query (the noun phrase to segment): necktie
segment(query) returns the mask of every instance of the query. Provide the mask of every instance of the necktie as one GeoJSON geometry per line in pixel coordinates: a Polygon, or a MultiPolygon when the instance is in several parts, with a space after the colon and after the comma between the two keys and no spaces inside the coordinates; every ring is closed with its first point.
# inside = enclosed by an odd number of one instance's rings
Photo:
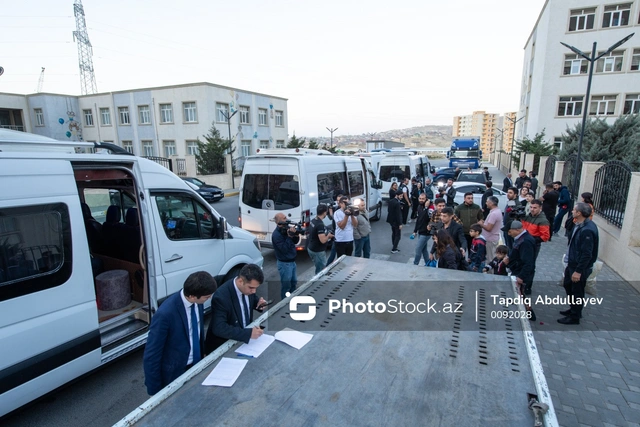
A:
{"type": "Polygon", "coordinates": [[[193,358],[193,364],[199,362],[201,358],[200,344],[199,335],[199,327],[195,309],[196,304],[195,303],[191,305],[191,327],[193,358]]]}
{"type": "Polygon", "coordinates": [[[241,298],[242,300],[244,313],[245,315],[245,328],[250,322],[250,314],[246,300],[246,296],[244,295],[243,294],[241,298]]]}

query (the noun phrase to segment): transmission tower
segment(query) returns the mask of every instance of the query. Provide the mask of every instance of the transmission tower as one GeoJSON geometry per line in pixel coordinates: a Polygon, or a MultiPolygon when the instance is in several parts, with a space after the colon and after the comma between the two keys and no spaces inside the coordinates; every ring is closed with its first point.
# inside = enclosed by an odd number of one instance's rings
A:
{"type": "Polygon", "coordinates": [[[39,78],[36,92],[39,93],[43,92],[42,91],[43,86],[44,78],[45,67],[42,67],[41,70],[40,76],[39,78]]]}
{"type": "Polygon", "coordinates": [[[76,20],[76,31],[73,32],[74,39],[77,43],[78,47],[78,55],[81,85],[81,95],[97,93],[97,88],[92,59],[92,47],[90,43],[86,26],[84,10],[81,0],[74,0],[74,13],[76,20]]]}

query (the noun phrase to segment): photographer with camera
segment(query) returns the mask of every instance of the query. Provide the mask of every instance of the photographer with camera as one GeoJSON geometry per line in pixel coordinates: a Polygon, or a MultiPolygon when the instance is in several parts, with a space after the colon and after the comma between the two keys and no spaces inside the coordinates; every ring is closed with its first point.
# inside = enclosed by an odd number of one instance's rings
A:
{"type": "MultiPolygon", "coordinates": [[[[327,217],[331,220],[332,224],[332,230],[335,235],[336,225],[334,218],[334,213],[340,209],[340,203],[339,205],[340,200],[343,196],[343,193],[338,193],[336,196],[335,202],[331,205],[328,206],[328,212],[327,217]]],[[[327,266],[335,260],[336,256],[336,244],[332,244],[330,254],[325,266],[327,266]]]]}
{"type": "Polygon", "coordinates": [[[513,246],[513,239],[508,232],[510,228],[512,222],[517,219],[518,213],[518,207],[522,208],[523,212],[522,213],[524,218],[524,207],[521,206],[518,201],[518,190],[514,187],[510,187],[507,192],[507,202],[504,213],[503,219],[504,227],[502,228],[505,245],[511,250],[513,246]]]}
{"type": "Polygon", "coordinates": [[[357,218],[353,214],[354,209],[349,204],[347,197],[341,197],[339,204],[340,208],[334,214],[334,220],[336,225],[335,234],[336,256],[339,257],[343,255],[352,256],[354,244],[353,229],[358,225],[357,218]]]}
{"type": "Polygon", "coordinates": [[[334,236],[330,229],[326,227],[323,221],[328,212],[328,206],[321,203],[316,207],[317,215],[311,222],[309,228],[307,246],[307,251],[315,266],[315,274],[319,273],[326,265],[326,250],[327,244],[334,236]]]}
{"type": "Polygon", "coordinates": [[[272,235],[272,242],[277,262],[277,266],[281,282],[281,299],[285,298],[287,292],[293,293],[297,285],[297,278],[295,258],[297,253],[296,246],[300,240],[300,234],[301,230],[294,224],[290,223],[284,213],[277,213],[274,217],[277,226],[272,235]]]}

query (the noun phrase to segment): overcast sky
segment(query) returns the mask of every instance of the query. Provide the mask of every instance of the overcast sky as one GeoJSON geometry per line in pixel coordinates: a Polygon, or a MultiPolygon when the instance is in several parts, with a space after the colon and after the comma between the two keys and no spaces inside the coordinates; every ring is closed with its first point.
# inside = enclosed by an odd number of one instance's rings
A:
{"type": "MultiPolygon", "coordinates": [[[[186,2],[163,0],[83,0],[99,92],[207,81],[217,84],[288,98],[289,132],[302,136],[329,136],[326,127],[339,127],[335,135],[364,133],[431,124],[451,125],[453,116],[480,110],[501,114],[518,108],[524,46],[545,0],[325,0],[321,2],[272,0],[193,0],[186,2]]],[[[42,66],[46,68],[42,92],[80,95],[77,48],[72,35],[75,25],[72,0],[0,0],[0,65],[6,70],[0,78],[0,92],[35,93],[42,66]]]]}

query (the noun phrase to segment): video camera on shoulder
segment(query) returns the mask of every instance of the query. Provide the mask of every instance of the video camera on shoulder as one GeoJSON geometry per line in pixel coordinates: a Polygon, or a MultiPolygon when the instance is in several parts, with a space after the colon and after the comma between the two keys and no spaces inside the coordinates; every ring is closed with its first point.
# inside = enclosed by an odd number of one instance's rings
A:
{"type": "Polygon", "coordinates": [[[295,222],[290,220],[286,220],[286,221],[279,222],[278,225],[282,227],[287,233],[293,235],[297,235],[306,233],[306,229],[303,225],[302,222],[295,222]]]}
{"type": "Polygon", "coordinates": [[[512,209],[509,213],[509,218],[513,220],[521,220],[525,218],[526,216],[526,207],[521,205],[520,205],[512,209]]]}
{"type": "Polygon", "coordinates": [[[440,221],[436,222],[432,222],[428,225],[430,225],[430,235],[433,236],[437,235],[438,231],[444,228],[444,224],[440,221]]]}
{"type": "Polygon", "coordinates": [[[345,215],[349,216],[351,215],[358,216],[360,212],[360,210],[358,205],[348,205],[344,212],[346,214],[345,215]]]}

